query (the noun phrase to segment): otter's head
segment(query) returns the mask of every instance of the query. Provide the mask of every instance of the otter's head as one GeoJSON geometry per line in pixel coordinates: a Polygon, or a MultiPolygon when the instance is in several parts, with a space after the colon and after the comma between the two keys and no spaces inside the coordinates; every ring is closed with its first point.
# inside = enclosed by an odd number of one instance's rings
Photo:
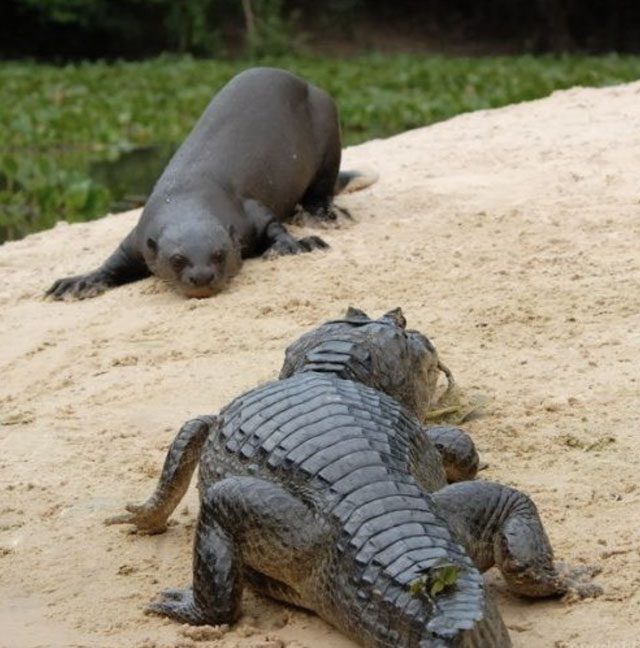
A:
{"type": "Polygon", "coordinates": [[[208,217],[195,222],[191,220],[187,225],[178,221],[172,222],[164,227],[155,235],[149,235],[144,242],[144,257],[149,268],[155,275],[171,284],[174,288],[188,297],[202,298],[211,296],[223,289],[229,279],[237,273],[242,263],[239,244],[232,226],[228,230],[208,217]]]}
{"type": "Polygon", "coordinates": [[[361,310],[349,307],[343,319],[327,322],[303,336],[287,348],[285,361],[280,374],[281,380],[299,372],[330,372],[346,379],[357,381],[387,393],[422,418],[431,407],[435,394],[439,370],[445,370],[439,361],[435,348],[426,336],[418,331],[406,329],[406,321],[400,308],[390,311],[378,319],[372,319],[361,310]]]}

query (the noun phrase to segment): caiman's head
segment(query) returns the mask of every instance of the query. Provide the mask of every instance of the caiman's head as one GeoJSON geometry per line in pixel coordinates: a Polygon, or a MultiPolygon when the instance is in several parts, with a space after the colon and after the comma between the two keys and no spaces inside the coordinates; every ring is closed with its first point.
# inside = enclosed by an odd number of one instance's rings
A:
{"type": "Polygon", "coordinates": [[[346,379],[357,381],[384,392],[393,397],[415,413],[422,419],[430,408],[434,398],[439,371],[445,371],[451,387],[453,380],[451,374],[440,362],[434,347],[427,337],[418,331],[406,329],[406,321],[399,307],[374,320],[361,310],[349,307],[343,319],[328,322],[301,337],[287,348],[284,364],[280,374],[281,380],[299,372],[330,372],[346,379]]]}

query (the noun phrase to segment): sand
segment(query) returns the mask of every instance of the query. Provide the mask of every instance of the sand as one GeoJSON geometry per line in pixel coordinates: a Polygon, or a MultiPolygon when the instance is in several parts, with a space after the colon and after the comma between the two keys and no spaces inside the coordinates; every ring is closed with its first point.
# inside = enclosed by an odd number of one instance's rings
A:
{"type": "Polygon", "coordinates": [[[101,523],[129,501],[141,501],[152,489],[168,445],[182,422],[199,414],[214,413],[237,394],[277,375],[286,345],[304,331],[353,304],[376,315],[401,304],[411,326],[428,333],[465,391],[489,396],[487,415],[467,425],[489,467],[481,476],[524,489],[536,501],[559,559],[602,566],[603,596],[578,602],[520,600],[508,594],[498,573],[487,575],[517,647],[640,647],[639,492],[640,354],[640,83],[606,89],[572,89],[535,102],[464,115],[436,125],[346,150],[344,167],[373,167],[381,176],[372,188],[339,198],[357,219],[352,226],[319,232],[332,246],[330,251],[272,261],[250,260],[226,293],[209,300],[184,300],[153,278],[120,288],[97,298],[75,303],[45,302],[40,296],[54,278],[90,269],[107,256],[136,221],[137,212],[109,216],[93,223],[58,227],[0,247],[0,423],[0,646],[12,648],[61,647],[167,648],[174,647],[353,648],[353,644],[313,616],[246,593],[243,618],[235,628],[198,631],[143,613],[143,606],[159,589],[189,583],[197,496],[193,485],[165,534],[146,538],[101,523]]]}

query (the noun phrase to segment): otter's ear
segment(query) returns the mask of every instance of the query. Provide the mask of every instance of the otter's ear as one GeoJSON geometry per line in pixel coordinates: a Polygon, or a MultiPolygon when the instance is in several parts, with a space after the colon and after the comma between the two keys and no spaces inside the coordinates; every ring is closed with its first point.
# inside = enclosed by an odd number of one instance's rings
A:
{"type": "Polygon", "coordinates": [[[363,311],[355,307],[349,306],[346,311],[345,315],[346,319],[370,319],[370,317],[363,311]]]}
{"type": "Polygon", "coordinates": [[[147,248],[155,255],[157,254],[158,250],[158,246],[156,241],[152,238],[148,238],[146,242],[147,248]]]}
{"type": "Polygon", "coordinates": [[[397,326],[405,330],[407,322],[400,307],[397,308],[392,310],[383,315],[382,319],[386,319],[390,320],[397,326]]]}

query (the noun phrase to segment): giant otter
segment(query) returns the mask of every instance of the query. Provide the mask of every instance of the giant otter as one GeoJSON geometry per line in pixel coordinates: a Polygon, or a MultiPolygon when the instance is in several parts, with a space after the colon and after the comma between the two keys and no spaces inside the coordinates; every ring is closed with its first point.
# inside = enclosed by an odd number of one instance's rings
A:
{"type": "Polygon", "coordinates": [[[289,72],[271,68],[253,68],[238,74],[216,94],[190,134],[175,154],[155,186],[135,227],[103,265],[89,273],[57,280],[46,293],[55,299],[92,297],[110,288],[155,274],[189,297],[207,297],[217,292],[240,270],[242,259],[265,253],[269,255],[295,254],[329,246],[317,236],[295,240],[281,223],[291,216],[298,203],[306,211],[320,218],[334,218],[332,203],[333,195],[354,185],[360,188],[376,180],[355,172],[339,172],[341,144],[337,109],[332,99],[323,91],[289,72]]]}

